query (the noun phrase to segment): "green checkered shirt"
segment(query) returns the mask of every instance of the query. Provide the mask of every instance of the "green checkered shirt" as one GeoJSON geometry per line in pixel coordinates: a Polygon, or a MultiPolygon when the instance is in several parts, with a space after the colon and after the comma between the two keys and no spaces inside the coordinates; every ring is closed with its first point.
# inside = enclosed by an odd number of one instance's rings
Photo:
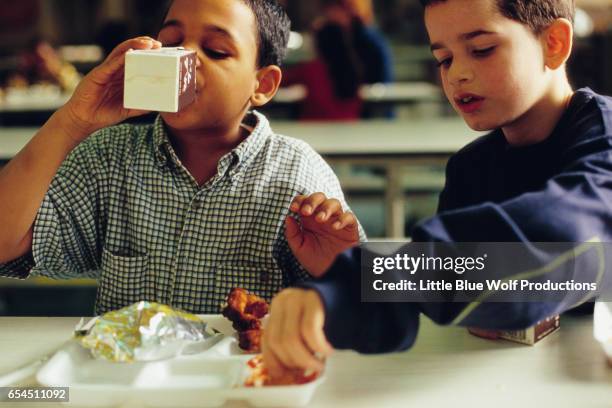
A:
{"type": "Polygon", "coordinates": [[[161,117],[149,125],[123,124],[101,130],[82,142],[66,159],[52,182],[36,218],[31,253],[17,260],[0,266],[0,275],[19,278],[38,275],[61,279],[81,277],[98,278],[96,313],[102,313],[142,300],[156,301],[196,313],[217,313],[232,287],[243,287],[270,300],[280,289],[310,277],[293,256],[284,237],[284,219],[293,196],[320,191],[339,199],[346,206],[338,180],[325,161],[304,142],[274,134],[264,116],[255,112],[247,116],[245,124],[255,127],[248,138],[219,161],[217,175],[200,187],[180,162],[170,143],[161,117]]]}

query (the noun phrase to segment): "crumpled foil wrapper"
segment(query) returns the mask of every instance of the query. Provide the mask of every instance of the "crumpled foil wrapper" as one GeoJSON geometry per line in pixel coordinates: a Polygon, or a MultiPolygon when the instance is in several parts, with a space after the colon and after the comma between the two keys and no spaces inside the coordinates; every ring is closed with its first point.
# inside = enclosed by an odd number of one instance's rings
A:
{"type": "Polygon", "coordinates": [[[81,345],[90,350],[94,358],[99,358],[115,362],[154,361],[174,357],[181,354],[184,349],[192,345],[205,342],[220,335],[197,316],[174,309],[169,306],[151,302],[142,301],[119,310],[109,312],[99,317],[87,333],[77,338],[81,345]]]}

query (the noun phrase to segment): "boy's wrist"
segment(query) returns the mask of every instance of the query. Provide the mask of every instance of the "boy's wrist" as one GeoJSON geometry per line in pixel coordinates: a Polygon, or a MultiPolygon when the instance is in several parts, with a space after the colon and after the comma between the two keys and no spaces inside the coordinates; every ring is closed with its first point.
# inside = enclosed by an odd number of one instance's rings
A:
{"type": "Polygon", "coordinates": [[[92,128],[90,124],[89,124],[75,116],[69,105],[66,105],[54,113],[51,119],[54,125],[58,127],[62,130],[61,134],[65,137],[66,141],[74,147],[75,147],[97,129],[92,128]]]}

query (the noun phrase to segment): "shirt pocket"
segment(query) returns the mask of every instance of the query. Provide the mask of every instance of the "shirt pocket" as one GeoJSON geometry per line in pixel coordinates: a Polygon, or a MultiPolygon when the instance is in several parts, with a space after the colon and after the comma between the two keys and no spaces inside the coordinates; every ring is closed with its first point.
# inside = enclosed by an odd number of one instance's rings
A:
{"type": "Polygon", "coordinates": [[[215,279],[215,287],[216,297],[224,303],[232,288],[242,288],[269,301],[283,288],[283,279],[282,272],[278,267],[265,264],[229,264],[225,263],[220,265],[216,268],[215,279]]]}
{"type": "Polygon", "coordinates": [[[100,314],[127,306],[142,300],[152,300],[149,295],[146,282],[146,274],[148,266],[148,255],[129,257],[116,255],[103,248],[102,257],[102,267],[97,294],[96,307],[96,313],[100,314]]]}

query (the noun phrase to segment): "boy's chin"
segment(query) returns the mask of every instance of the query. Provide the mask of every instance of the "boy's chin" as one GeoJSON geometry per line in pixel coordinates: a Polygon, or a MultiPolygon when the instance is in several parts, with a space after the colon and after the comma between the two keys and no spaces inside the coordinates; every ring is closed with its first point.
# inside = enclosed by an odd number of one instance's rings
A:
{"type": "Polygon", "coordinates": [[[194,111],[193,111],[187,107],[182,111],[176,113],[162,112],[161,115],[165,123],[169,126],[175,129],[185,130],[192,129],[198,126],[202,119],[201,115],[196,115],[194,111]]]}
{"type": "Polygon", "coordinates": [[[472,130],[484,132],[485,131],[491,131],[502,126],[496,122],[477,118],[463,117],[463,118],[466,123],[472,130]]]}

